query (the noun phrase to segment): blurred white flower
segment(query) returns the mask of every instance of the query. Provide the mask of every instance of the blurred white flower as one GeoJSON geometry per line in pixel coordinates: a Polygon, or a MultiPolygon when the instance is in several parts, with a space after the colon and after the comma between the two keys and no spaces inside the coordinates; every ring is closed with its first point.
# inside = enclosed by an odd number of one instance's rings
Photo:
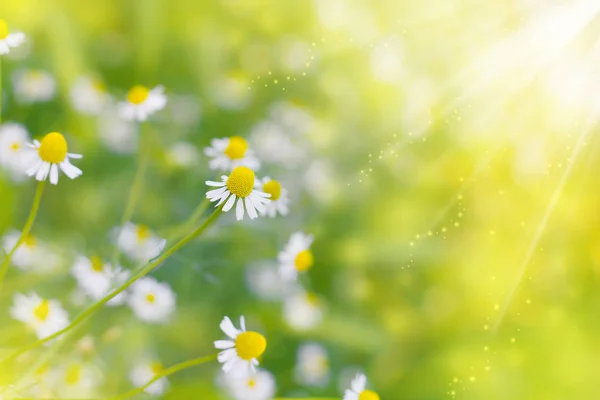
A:
{"type": "Polygon", "coordinates": [[[83,114],[90,115],[99,115],[105,108],[110,98],[105,84],[100,79],[84,76],[77,79],[70,91],[70,98],[72,107],[83,114]]]}
{"type": "Polygon", "coordinates": [[[301,164],[306,155],[304,150],[300,147],[293,143],[289,135],[281,124],[268,120],[260,122],[252,128],[250,135],[250,140],[252,144],[252,148],[255,149],[258,156],[264,163],[280,165],[289,168],[294,168],[301,164]]]}
{"type": "Polygon", "coordinates": [[[231,73],[216,81],[212,88],[212,93],[213,101],[220,107],[231,110],[242,110],[248,105],[251,99],[251,93],[248,80],[238,73],[231,73]]]}
{"type": "Polygon", "coordinates": [[[136,151],[138,139],[138,125],[131,121],[121,118],[113,108],[107,108],[98,119],[98,132],[99,138],[107,149],[115,153],[120,154],[130,154],[136,151]]]}
{"type": "Polygon", "coordinates": [[[127,101],[119,103],[119,112],[122,117],[128,120],[133,120],[141,122],[145,121],[149,116],[163,109],[167,103],[167,98],[164,92],[164,87],[160,85],[152,89],[139,85],[137,85],[130,89],[127,95],[127,101]]]}
{"type": "Polygon", "coordinates": [[[286,298],[284,302],[284,318],[287,324],[292,328],[301,331],[308,330],[314,327],[322,321],[323,313],[320,299],[316,294],[309,292],[305,292],[302,290],[297,290],[286,298]]]}
{"type": "Polygon", "coordinates": [[[262,180],[257,180],[257,188],[270,195],[269,199],[270,201],[265,207],[264,211],[260,213],[263,216],[267,215],[273,219],[278,214],[283,216],[287,215],[289,211],[289,199],[287,190],[281,186],[280,182],[265,176],[262,180]]]}
{"type": "Polygon", "coordinates": [[[58,366],[48,372],[48,379],[51,384],[53,391],[58,398],[85,399],[97,398],[98,394],[97,389],[102,379],[100,372],[95,368],[90,365],[77,361],[70,361],[58,366]]]}
{"type": "Polygon", "coordinates": [[[297,354],[297,362],[295,370],[295,375],[296,379],[301,385],[323,387],[329,382],[330,372],[329,362],[327,352],[324,347],[317,343],[306,343],[299,348],[297,354]]]}
{"type": "Polygon", "coordinates": [[[75,345],[76,350],[78,351],[80,355],[85,357],[92,355],[95,351],[95,344],[94,337],[88,334],[81,338],[75,345]]]}
{"type": "Polygon", "coordinates": [[[253,152],[249,147],[248,143],[244,138],[237,136],[233,136],[228,138],[219,138],[211,140],[211,146],[204,148],[204,154],[210,158],[209,165],[209,169],[226,172],[230,171],[239,166],[244,166],[256,171],[260,166],[259,160],[255,157],[253,152]]]}
{"type": "MultiPolygon", "coordinates": [[[[11,259],[11,263],[21,270],[36,272],[48,272],[54,270],[60,262],[60,258],[53,252],[42,242],[30,234],[26,237],[24,241],[14,253],[11,259]]],[[[4,251],[8,253],[17,243],[22,233],[14,230],[7,233],[2,239],[2,244],[4,251]]]]}
{"type": "Polygon", "coordinates": [[[278,259],[280,266],[280,272],[283,279],[290,280],[296,280],[298,272],[307,272],[313,265],[314,261],[313,254],[310,247],[314,239],[312,235],[307,235],[302,232],[294,232],[291,236],[283,251],[279,252],[278,259]]]}
{"type": "Polygon", "coordinates": [[[69,322],[68,316],[58,300],[50,300],[44,299],[32,292],[27,295],[18,293],[14,295],[13,301],[13,305],[10,310],[10,314],[13,318],[22,322],[34,331],[40,340],[55,333],[66,327],[69,322]]]}
{"type": "Polygon", "coordinates": [[[330,162],[325,160],[315,160],[306,168],[303,179],[305,188],[314,199],[324,204],[332,203],[339,191],[333,168],[330,162]]]}
{"type": "MultiPolygon", "coordinates": [[[[148,361],[144,360],[133,367],[130,373],[130,380],[135,387],[140,387],[146,384],[157,375],[164,371],[163,365],[157,361],[148,361]]],[[[162,377],[157,380],[144,389],[144,392],[152,396],[160,396],[165,393],[169,386],[169,382],[166,377],[162,377]]]]}
{"type": "Polygon", "coordinates": [[[225,316],[220,325],[221,330],[232,340],[218,340],[214,342],[215,348],[222,350],[218,356],[218,361],[223,364],[222,368],[225,373],[234,372],[234,375],[238,375],[242,376],[249,372],[253,372],[259,364],[258,358],[262,356],[267,346],[267,342],[265,338],[262,334],[252,331],[246,331],[245,319],[242,315],[240,318],[240,329],[235,328],[230,318],[225,316]]]}
{"type": "Polygon", "coordinates": [[[6,123],[0,126],[0,165],[7,170],[15,181],[23,181],[26,177],[25,170],[28,163],[27,157],[28,152],[23,150],[29,141],[29,134],[27,130],[23,125],[15,123],[6,123]]]}
{"type": "Polygon", "coordinates": [[[54,98],[56,89],[56,83],[54,78],[49,72],[41,70],[34,70],[18,69],[13,75],[13,84],[14,92],[17,102],[24,104],[28,104],[40,102],[46,102],[51,100],[54,98]]]}
{"type": "Polygon", "coordinates": [[[186,142],[177,142],[172,145],[167,149],[166,154],[167,162],[171,165],[184,169],[190,168],[196,166],[198,163],[199,158],[198,151],[196,147],[190,143],[186,142]]]}
{"type": "Polygon", "coordinates": [[[150,277],[143,277],[131,285],[130,296],[129,294],[128,303],[137,317],[143,321],[151,323],[167,323],[174,312],[176,308],[176,295],[167,283],[161,283],[150,277]]]}
{"type": "Polygon", "coordinates": [[[378,400],[380,399],[379,395],[375,392],[370,390],[365,389],[367,380],[364,374],[359,373],[354,379],[351,384],[351,388],[346,390],[344,395],[343,400],[378,400]]]}
{"type": "Polygon", "coordinates": [[[274,377],[270,372],[263,370],[259,370],[244,376],[234,377],[230,377],[227,382],[228,388],[233,398],[237,400],[271,400],[275,394],[276,386],[274,377]]]}
{"type": "Polygon", "coordinates": [[[237,200],[236,213],[236,220],[242,220],[244,216],[244,209],[247,211],[250,218],[254,219],[258,217],[258,212],[264,212],[266,206],[270,201],[268,198],[270,195],[254,188],[255,182],[255,174],[250,168],[239,166],[234,169],[229,176],[223,175],[221,182],[205,181],[208,186],[216,187],[218,188],[207,192],[206,197],[212,202],[217,202],[217,207],[224,203],[223,210],[225,212],[231,211],[237,200]]]}
{"type": "Polygon", "coordinates": [[[8,54],[10,52],[11,48],[15,48],[21,45],[26,39],[25,35],[21,32],[11,32],[6,22],[2,19],[0,19],[0,55],[8,54]]]}
{"type": "Polygon", "coordinates": [[[281,101],[273,104],[269,110],[269,116],[270,120],[280,125],[285,132],[290,136],[301,136],[305,135],[313,128],[315,121],[312,115],[310,115],[306,108],[297,101],[281,101]]]}
{"type": "Polygon", "coordinates": [[[31,176],[35,176],[36,181],[44,181],[49,177],[50,183],[54,185],[58,184],[59,172],[59,167],[68,178],[74,179],[83,174],[82,171],[70,163],[70,158],[76,159],[80,159],[84,156],[74,153],[68,153],[68,145],[63,135],[57,132],[51,132],[44,136],[41,142],[34,140],[33,145],[30,145],[31,149],[28,150],[31,155],[26,175],[31,176]]]}
{"type": "Polygon", "coordinates": [[[251,290],[263,300],[281,300],[291,287],[290,281],[282,280],[278,265],[275,261],[268,261],[261,264],[251,264],[246,269],[246,280],[251,290]]]}
{"type": "Polygon", "coordinates": [[[148,261],[158,256],[166,244],[166,240],[157,236],[145,225],[138,225],[128,222],[122,228],[118,234],[117,243],[120,249],[131,259],[139,262],[148,261]]]}
{"type": "Polygon", "coordinates": [[[179,125],[185,127],[193,126],[199,122],[202,113],[202,109],[196,97],[192,95],[173,95],[169,97],[169,101],[168,110],[174,122],[179,125]]]}
{"type": "MultiPolygon", "coordinates": [[[[130,272],[118,266],[113,268],[109,263],[105,263],[98,257],[87,258],[80,255],[76,260],[71,269],[72,274],[76,280],[79,288],[94,301],[98,301],[109,293],[112,289],[121,285],[129,278],[130,272]]],[[[109,306],[117,306],[123,304],[126,299],[126,292],[121,292],[106,303],[109,306]]]]}

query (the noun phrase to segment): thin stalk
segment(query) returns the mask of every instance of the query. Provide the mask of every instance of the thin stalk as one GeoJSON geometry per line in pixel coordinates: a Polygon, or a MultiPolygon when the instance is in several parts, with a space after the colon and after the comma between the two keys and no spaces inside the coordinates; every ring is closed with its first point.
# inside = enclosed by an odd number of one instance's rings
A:
{"type": "Polygon", "coordinates": [[[9,265],[13,255],[19,247],[27,238],[37,215],[43,192],[45,184],[45,181],[38,182],[38,183],[34,197],[33,204],[20,237],[16,244],[13,247],[6,256],[0,267],[0,291],[9,265]]]}
{"type": "Polygon", "coordinates": [[[160,373],[156,375],[148,382],[144,385],[140,387],[131,390],[127,392],[120,395],[108,398],[107,400],[120,400],[128,398],[136,395],[141,393],[149,386],[153,383],[162,378],[176,373],[182,370],[200,365],[217,359],[217,353],[211,355],[190,360],[175,365],[164,370],[160,373]]]}

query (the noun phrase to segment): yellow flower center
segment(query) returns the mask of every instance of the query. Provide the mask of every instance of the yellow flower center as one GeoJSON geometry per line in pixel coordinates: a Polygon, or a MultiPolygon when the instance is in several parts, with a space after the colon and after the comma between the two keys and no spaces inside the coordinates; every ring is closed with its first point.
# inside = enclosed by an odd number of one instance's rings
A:
{"type": "Polygon", "coordinates": [[[163,365],[159,362],[153,362],[150,366],[151,369],[154,374],[157,375],[163,372],[164,370],[164,369],[163,365]]]}
{"type": "Polygon", "coordinates": [[[67,370],[65,376],[65,381],[67,385],[74,385],[78,383],[80,381],[81,377],[81,369],[80,365],[76,364],[72,364],[67,370]]]}
{"type": "Polygon", "coordinates": [[[58,164],[62,162],[66,157],[68,149],[67,143],[63,135],[57,132],[53,132],[48,134],[42,139],[38,152],[41,159],[46,162],[51,163],[58,164]]]}
{"type": "Polygon", "coordinates": [[[365,390],[361,392],[359,396],[359,400],[380,400],[380,398],[378,394],[370,390],[365,390]]]}
{"type": "Polygon", "coordinates": [[[302,251],[298,253],[295,259],[295,266],[297,271],[304,272],[311,268],[314,262],[314,258],[312,252],[308,249],[302,251]]]}
{"type": "Polygon", "coordinates": [[[94,79],[92,82],[92,87],[98,92],[102,93],[106,93],[107,91],[106,85],[100,80],[98,79],[94,79]]]}
{"type": "Polygon", "coordinates": [[[274,180],[270,180],[263,185],[263,191],[271,195],[270,200],[274,201],[279,199],[281,195],[281,185],[278,181],[274,180]]]}
{"type": "Polygon", "coordinates": [[[102,272],[103,270],[103,265],[102,261],[99,257],[95,256],[90,259],[91,263],[92,269],[97,272],[102,272]]]}
{"type": "Polygon", "coordinates": [[[25,237],[23,244],[24,243],[26,247],[31,248],[35,247],[35,246],[37,242],[35,238],[31,235],[27,235],[26,239],[25,237]]]}
{"type": "Polygon", "coordinates": [[[256,384],[257,383],[255,379],[252,378],[248,380],[247,383],[248,388],[252,388],[251,389],[255,388],[256,384]]]}
{"type": "Polygon", "coordinates": [[[306,294],[306,299],[308,303],[315,307],[318,306],[319,302],[319,298],[315,293],[309,292],[307,293],[306,294]]]}
{"type": "Polygon", "coordinates": [[[8,26],[4,20],[0,19],[0,40],[4,40],[9,35],[9,31],[8,26]]]}
{"type": "Polygon", "coordinates": [[[229,139],[229,143],[227,147],[223,153],[231,159],[240,159],[244,157],[246,152],[248,148],[248,142],[243,138],[238,136],[234,136],[229,139]]]}
{"type": "Polygon", "coordinates": [[[138,241],[141,242],[145,241],[147,239],[151,236],[151,231],[148,226],[139,224],[137,227],[137,231],[136,232],[138,241]]]}
{"type": "Polygon", "coordinates": [[[33,313],[34,315],[38,320],[43,322],[47,319],[50,309],[48,300],[42,300],[38,306],[34,309],[33,313]]]}
{"type": "Polygon", "coordinates": [[[255,179],[255,175],[253,171],[249,168],[243,166],[239,166],[234,169],[229,176],[226,182],[226,185],[230,192],[234,194],[238,197],[244,198],[248,196],[252,193],[254,187],[255,179]]]}
{"type": "Polygon", "coordinates": [[[263,354],[266,349],[267,344],[266,340],[264,336],[256,332],[248,331],[249,332],[244,332],[238,335],[235,341],[238,356],[244,360],[248,361],[259,357],[263,354]]]}
{"type": "Polygon", "coordinates": [[[15,142],[11,144],[11,150],[13,151],[17,151],[21,148],[21,144],[17,142],[15,142]]]}
{"type": "Polygon", "coordinates": [[[152,293],[146,295],[146,300],[150,303],[154,303],[156,299],[154,294],[150,294],[152,293]]]}
{"type": "Polygon", "coordinates": [[[138,105],[144,102],[149,97],[150,90],[144,86],[140,85],[137,85],[129,90],[127,97],[128,102],[135,105],[138,105]]]}

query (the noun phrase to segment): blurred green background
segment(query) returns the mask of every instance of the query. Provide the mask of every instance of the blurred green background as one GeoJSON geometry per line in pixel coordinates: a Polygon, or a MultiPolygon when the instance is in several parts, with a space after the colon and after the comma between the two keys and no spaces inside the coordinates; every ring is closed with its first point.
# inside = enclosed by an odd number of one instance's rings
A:
{"type": "MultiPolygon", "coordinates": [[[[141,130],[151,137],[152,153],[142,194],[132,220],[164,234],[190,215],[206,193],[205,180],[214,178],[200,152],[213,138],[235,135],[251,137],[281,103],[304,116],[290,122],[305,153],[292,165],[265,165],[260,174],[279,178],[291,193],[293,204],[289,217],[236,223],[231,215],[224,215],[214,229],[170,259],[152,275],[171,284],[178,297],[178,314],[169,326],[147,326],[133,318],[128,308],[104,309],[81,330],[99,339],[94,358],[105,376],[104,396],[128,390],[130,361],[151,349],[167,365],[213,352],[211,341],[222,338],[217,326],[223,316],[246,315],[250,325],[265,333],[270,343],[262,365],[277,377],[278,397],[342,397],[339,379],[346,367],[362,368],[382,399],[599,399],[598,383],[600,254],[597,120],[600,21],[595,1],[355,0],[273,1],[112,0],[94,1],[22,0],[0,4],[0,16],[30,37],[26,50],[2,61],[3,120],[24,123],[35,138],[53,130],[66,133],[71,151],[84,154],[81,178],[47,188],[33,232],[65,257],[63,268],[49,275],[23,274],[12,267],[0,299],[3,325],[0,336],[5,349],[31,342],[34,337],[8,315],[12,292],[32,290],[61,299],[73,317],[81,308],[70,304],[67,294],[76,286],[68,271],[74,253],[111,255],[110,230],[119,223],[135,170],[136,154],[115,155],[98,139],[98,119],[77,114],[69,102],[69,90],[80,75],[98,75],[118,101],[133,84],[165,85],[170,105],[141,130]],[[285,325],[281,303],[261,300],[246,287],[246,266],[256,262],[274,260],[292,232],[299,230],[315,234],[315,266],[304,281],[324,302],[323,322],[303,333],[285,325]],[[297,348],[305,340],[319,341],[329,352],[332,378],[325,388],[303,388],[292,379],[297,348]],[[49,102],[24,106],[15,102],[10,76],[22,67],[46,69],[57,79],[57,96],[49,102]],[[199,164],[186,168],[170,163],[167,150],[180,140],[194,144],[200,153],[199,164]],[[122,329],[118,340],[101,339],[112,326],[122,329]],[[178,110],[190,109],[177,119],[178,110]]],[[[33,180],[16,184],[6,174],[0,178],[0,232],[22,228],[34,191],[33,180]]],[[[217,363],[176,374],[166,398],[227,399],[215,383],[217,363]]],[[[69,344],[61,350],[66,357],[73,349],[69,344]]]]}

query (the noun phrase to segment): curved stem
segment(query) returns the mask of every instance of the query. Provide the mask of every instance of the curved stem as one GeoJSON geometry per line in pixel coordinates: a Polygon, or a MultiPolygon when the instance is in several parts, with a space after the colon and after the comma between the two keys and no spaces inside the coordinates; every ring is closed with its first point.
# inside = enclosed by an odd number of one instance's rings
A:
{"type": "Polygon", "coordinates": [[[101,308],[105,304],[120,293],[125,290],[137,280],[144,276],[161,264],[174,253],[191,241],[203,233],[218,217],[222,211],[222,206],[219,206],[204,222],[201,226],[194,230],[158,257],[151,262],[144,268],[135,274],[123,284],[79,314],[68,326],[45,338],[32,343],[17,350],[8,357],[0,362],[1,365],[16,358],[21,354],[27,351],[37,347],[58,337],[72,329],[101,308]]]}
{"type": "Polygon", "coordinates": [[[143,386],[133,389],[120,395],[108,398],[107,400],[120,400],[128,398],[136,395],[137,394],[141,393],[149,386],[153,383],[162,378],[173,374],[185,369],[197,366],[217,359],[217,353],[214,354],[186,361],[166,369],[157,375],[143,386]]]}
{"type": "Polygon", "coordinates": [[[20,237],[17,242],[5,257],[0,267],[0,290],[1,290],[4,278],[13,255],[19,247],[27,238],[34,222],[39,209],[40,204],[43,191],[45,185],[45,181],[40,181],[42,182],[38,182],[37,188],[34,197],[33,204],[20,237]]]}

